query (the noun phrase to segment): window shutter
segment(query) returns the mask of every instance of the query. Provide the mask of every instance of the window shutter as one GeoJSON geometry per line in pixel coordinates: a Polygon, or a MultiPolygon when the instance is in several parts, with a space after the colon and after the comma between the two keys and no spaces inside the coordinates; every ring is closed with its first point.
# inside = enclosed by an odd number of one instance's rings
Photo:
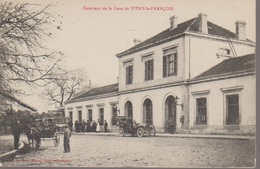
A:
{"type": "Polygon", "coordinates": [[[133,66],[129,66],[129,70],[130,68],[129,73],[129,84],[132,84],[133,80],[133,66]]]}
{"type": "Polygon", "coordinates": [[[175,53],[174,56],[174,75],[177,75],[177,53],[175,53]]]}
{"type": "Polygon", "coordinates": [[[163,56],[163,77],[166,77],[167,73],[167,56],[163,56]]]}
{"type": "Polygon", "coordinates": [[[153,65],[154,61],[152,59],[151,61],[151,80],[153,80],[154,72],[154,63],[153,65]]]}
{"type": "Polygon", "coordinates": [[[129,84],[129,67],[130,66],[126,67],[126,84],[129,84]]]}
{"type": "Polygon", "coordinates": [[[148,80],[148,61],[146,61],[145,64],[145,80],[148,80]]]}

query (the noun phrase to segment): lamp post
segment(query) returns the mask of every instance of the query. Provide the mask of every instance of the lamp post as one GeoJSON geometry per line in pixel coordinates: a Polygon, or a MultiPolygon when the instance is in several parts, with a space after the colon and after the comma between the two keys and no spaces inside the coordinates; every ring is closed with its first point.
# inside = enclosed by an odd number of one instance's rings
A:
{"type": "Polygon", "coordinates": [[[175,103],[176,105],[181,106],[181,107],[183,111],[183,103],[179,104],[181,103],[178,103],[179,98],[178,97],[177,95],[175,98],[175,103]]]}

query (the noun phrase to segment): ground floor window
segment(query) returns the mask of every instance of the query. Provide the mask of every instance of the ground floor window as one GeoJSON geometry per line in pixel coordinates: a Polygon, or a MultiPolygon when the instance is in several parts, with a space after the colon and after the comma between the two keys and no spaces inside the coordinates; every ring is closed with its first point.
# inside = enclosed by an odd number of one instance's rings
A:
{"type": "Polygon", "coordinates": [[[88,120],[91,121],[93,120],[92,115],[92,109],[89,109],[88,112],[88,120]]]}
{"type": "Polygon", "coordinates": [[[100,122],[100,125],[103,125],[104,121],[104,108],[99,108],[100,117],[99,115],[100,122]]]}
{"type": "Polygon", "coordinates": [[[69,117],[71,121],[72,123],[73,121],[73,112],[71,110],[69,113],[69,117]]]}
{"type": "Polygon", "coordinates": [[[197,98],[196,101],[196,107],[197,111],[196,118],[196,125],[206,125],[207,123],[207,101],[206,97],[202,97],[204,98],[197,98]]]}
{"type": "Polygon", "coordinates": [[[117,111],[117,107],[114,107],[113,105],[112,110],[112,125],[117,125],[117,119],[116,121],[117,111]]]}
{"type": "Polygon", "coordinates": [[[239,125],[239,96],[238,94],[234,94],[232,95],[226,95],[226,106],[227,104],[226,108],[227,110],[226,123],[228,125],[239,125]]]}
{"type": "Polygon", "coordinates": [[[79,121],[82,121],[82,111],[80,109],[78,112],[78,117],[79,121]]]}

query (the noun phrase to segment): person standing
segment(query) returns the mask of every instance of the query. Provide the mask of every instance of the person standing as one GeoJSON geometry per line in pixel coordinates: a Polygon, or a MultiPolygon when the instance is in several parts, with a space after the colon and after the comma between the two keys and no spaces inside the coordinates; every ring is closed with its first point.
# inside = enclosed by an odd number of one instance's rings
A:
{"type": "Polygon", "coordinates": [[[180,121],[181,125],[181,129],[185,128],[184,127],[184,114],[181,114],[180,121]]]}
{"type": "Polygon", "coordinates": [[[96,132],[97,126],[97,124],[94,119],[93,124],[93,132],[96,132]]]}
{"type": "Polygon", "coordinates": [[[85,120],[83,120],[81,126],[81,132],[85,132],[86,131],[85,127],[86,129],[86,124],[85,120]]]}
{"type": "Polygon", "coordinates": [[[65,126],[64,137],[64,153],[70,152],[70,142],[71,132],[67,125],[65,126]]]}
{"type": "Polygon", "coordinates": [[[168,122],[168,126],[170,134],[174,134],[174,121],[172,117],[171,116],[168,122]]]}
{"type": "Polygon", "coordinates": [[[71,119],[69,123],[68,122],[69,128],[71,131],[72,132],[73,123],[71,119]]]}
{"type": "Polygon", "coordinates": [[[20,137],[21,131],[22,133],[21,125],[19,120],[15,120],[15,121],[12,125],[12,133],[14,137],[14,149],[18,150],[18,145],[20,137]]]}
{"type": "Polygon", "coordinates": [[[97,125],[96,124],[97,128],[96,126],[96,132],[100,132],[100,122],[98,118],[97,125]]]}
{"type": "Polygon", "coordinates": [[[104,128],[105,132],[107,132],[107,128],[108,124],[106,121],[106,119],[104,123],[104,128]]]}
{"type": "Polygon", "coordinates": [[[91,120],[90,125],[90,132],[93,132],[94,130],[94,122],[95,121],[91,120]]]}
{"type": "Polygon", "coordinates": [[[78,120],[75,121],[75,125],[76,133],[80,132],[79,131],[79,124],[78,120]]]}

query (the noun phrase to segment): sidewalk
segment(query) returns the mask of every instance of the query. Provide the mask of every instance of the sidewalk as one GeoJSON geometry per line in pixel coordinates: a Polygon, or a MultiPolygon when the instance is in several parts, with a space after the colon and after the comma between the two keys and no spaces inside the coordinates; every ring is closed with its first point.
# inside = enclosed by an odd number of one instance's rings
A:
{"type": "MultiPolygon", "coordinates": [[[[19,152],[21,153],[23,150],[25,145],[25,141],[22,140],[26,140],[24,135],[21,135],[19,145],[18,150],[10,150],[4,151],[0,153],[0,163],[1,163],[5,161],[9,161],[13,159],[18,153],[19,152]]],[[[14,143],[13,136],[11,135],[6,135],[4,136],[0,136],[0,138],[1,142],[6,143],[6,142],[10,142],[12,149],[13,147],[13,141],[14,143]]]]}
{"type": "MultiPolygon", "coordinates": [[[[190,134],[174,134],[160,133],[156,133],[155,137],[165,137],[182,138],[199,138],[216,139],[236,139],[251,140],[255,140],[256,138],[255,136],[251,136],[235,135],[208,135],[190,134]]],[[[80,135],[88,135],[105,136],[116,136],[120,137],[118,133],[110,132],[101,132],[97,133],[93,132],[89,132],[77,133],[73,132],[73,134],[80,135]]],[[[126,135],[129,136],[131,135],[126,135]]]]}

